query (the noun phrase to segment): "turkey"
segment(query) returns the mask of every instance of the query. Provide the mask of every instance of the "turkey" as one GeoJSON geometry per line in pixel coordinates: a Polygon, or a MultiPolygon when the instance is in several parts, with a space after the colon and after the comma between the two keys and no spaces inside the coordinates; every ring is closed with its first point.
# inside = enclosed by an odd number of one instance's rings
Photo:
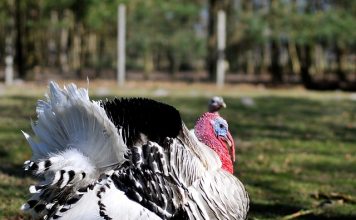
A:
{"type": "Polygon", "coordinates": [[[90,101],[87,90],[71,84],[62,89],[55,83],[51,81],[46,101],[39,100],[36,108],[37,120],[31,124],[35,137],[23,132],[32,150],[32,158],[24,163],[24,169],[39,177],[39,183],[28,188],[32,196],[21,208],[30,213],[36,219],[153,219],[245,219],[249,208],[249,198],[242,183],[223,168],[218,154],[202,143],[193,138],[182,121],[179,112],[171,106],[152,100],[140,98],[105,100],[107,101],[90,101]]]}
{"type": "Polygon", "coordinates": [[[208,111],[212,113],[218,112],[221,108],[226,108],[226,105],[222,97],[218,96],[215,96],[211,98],[208,103],[208,111]]]}
{"type": "Polygon", "coordinates": [[[231,173],[233,173],[233,164],[235,161],[235,145],[234,140],[228,128],[228,124],[225,119],[221,117],[218,111],[222,108],[226,108],[226,105],[222,97],[214,96],[209,100],[208,105],[208,112],[202,114],[198,119],[195,125],[194,129],[190,130],[191,134],[199,141],[203,142],[217,153],[222,163],[222,168],[231,173]],[[213,136],[216,136],[216,138],[209,138],[213,136]]]}

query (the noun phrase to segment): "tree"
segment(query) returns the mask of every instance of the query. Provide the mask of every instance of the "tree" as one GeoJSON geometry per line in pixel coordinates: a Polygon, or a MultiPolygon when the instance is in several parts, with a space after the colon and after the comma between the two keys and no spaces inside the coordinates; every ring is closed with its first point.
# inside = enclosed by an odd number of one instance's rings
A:
{"type": "Polygon", "coordinates": [[[16,41],[15,45],[16,51],[15,62],[16,60],[17,66],[18,74],[20,78],[25,78],[26,74],[26,69],[24,60],[23,49],[23,19],[22,17],[24,4],[19,0],[15,0],[15,16],[16,36],[16,41]]]}

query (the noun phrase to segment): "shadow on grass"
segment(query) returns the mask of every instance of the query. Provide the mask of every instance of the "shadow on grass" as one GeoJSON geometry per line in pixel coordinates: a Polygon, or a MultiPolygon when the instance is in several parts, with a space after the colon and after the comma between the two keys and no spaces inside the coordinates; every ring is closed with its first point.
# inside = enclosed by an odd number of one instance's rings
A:
{"type": "MultiPolygon", "coordinates": [[[[341,140],[347,142],[351,142],[355,143],[356,141],[356,127],[351,127],[346,125],[341,125],[334,123],[330,123],[329,126],[330,128],[333,132],[336,137],[341,140]]],[[[355,125],[353,126],[356,126],[356,122],[355,120],[355,125]]],[[[352,122],[353,121],[350,121],[350,125],[352,122]]]]}
{"type": "Polygon", "coordinates": [[[0,158],[5,158],[9,156],[9,153],[5,150],[1,148],[0,149],[0,158]]]}
{"type": "Polygon", "coordinates": [[[24,171],[23,166],[24,165],[7,164],[4,164],[0,165],[0,172],[1,172],[7,175],[16,177],[20,178],[24,178],[30,176],[29,174],[24,171]]]}
{"type": "MultiPolygon", "coordinates": [[[[295,205],[286,204],[278,203],[264,204],[252,201],[250,204],[249,217],[248,219],[253,219],[258,216],[263,216],[263,218],[267,218],[280,219],[287,216],[297,213],[302,210],[306,210],[305,208],[295,205]]],[[[312,212],[312,213],[300,216],[294,219],[303,220],[352,220],[356,219],[356,215],[337,215],[337,216],[328,213],[324,213],[312,212]]]]}
{"type": "Polygon", "coordinates": [[[302,217],[296,218],[299,220],[326,220],[324,219],[331,220],[355,220],[356,218],[356,216],[355,215],[347,216],[336,216],[320,215],[311,214],[302,217]]]}
{"type": "Polygon", "coordinates": [[[326,163],[327,162],[313,161],[305,161],[300,165],[306,170],[316,170],[322,172],[335,172],[335,173],[339,172],[343,172],[352,174],[355,172],[356,162],[356,161],[351,162],[351,161],[348,162],[344,161],[341,163],[330,162],[330,161],[326,163]]]}
{"type": "Polygon", "coordinates": [[[288,214],[294,213],[302,209],[302,207],[292,205],[277,203],[264,204],[256,202],[251,201],[250,205],[249,216],[259,216],[272,217],[290,215],[288,214]]]}

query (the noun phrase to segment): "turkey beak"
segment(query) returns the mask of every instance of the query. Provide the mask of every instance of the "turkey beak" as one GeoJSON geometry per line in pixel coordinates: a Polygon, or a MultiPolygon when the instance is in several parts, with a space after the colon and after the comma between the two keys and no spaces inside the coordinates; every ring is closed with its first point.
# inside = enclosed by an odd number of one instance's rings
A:
{"type": "Polygon", "coordinates": [[[226,136],[221,136],[222,140],[226,143],[231,157],[232,162],[235,162],[235,146],[233,138],[229,132],[228,133],[226,136]]]}
{"type": "Polygon", "coordinates": [[[222,107],[225,108],[228,106],[224,103],[226,102],[222,102],[222,107]]]}

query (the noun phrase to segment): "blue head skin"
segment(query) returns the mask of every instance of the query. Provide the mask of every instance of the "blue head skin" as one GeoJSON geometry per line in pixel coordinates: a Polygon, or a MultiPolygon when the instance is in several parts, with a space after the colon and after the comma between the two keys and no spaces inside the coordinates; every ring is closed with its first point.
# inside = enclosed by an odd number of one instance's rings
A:
{"type": "Polygon", "coordinates": [[[235,146],[233,138],[230,133],[228,129],[228,126],[227,121],[220,117],[218,117],[211,121],[214,131],[215,134],[218,139],[226,144],[226,146],[230,152],[231,158],[231,159],[234,163],[235,159],[235,146]]]}
{"type": "Polygon", "coordinates": [[[219,117],[215,119],[212,124],[213,124],[214,131],[216,136],[227,137],[228,133],[228,125],[227,123],[223,118],[219,117]]]}

